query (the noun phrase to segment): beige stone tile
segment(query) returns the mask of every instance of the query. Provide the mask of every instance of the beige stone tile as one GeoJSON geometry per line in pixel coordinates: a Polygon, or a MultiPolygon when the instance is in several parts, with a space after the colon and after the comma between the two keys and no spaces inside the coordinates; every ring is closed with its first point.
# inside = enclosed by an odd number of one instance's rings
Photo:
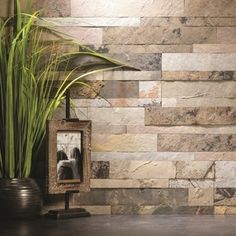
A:
{"type": "Polygon", "coordinates": [[[195,160],[198,161],[236,161],[236,152],[203,152],[198,152],[196,153],[195,154],[195,160]]]}
{"type": "Polygon", "coordinates": [[[191,188],[206,189],[213,188],[214,186],[214,180],[210,180],[206,179],[202,180],[191,179],[185,180],[187,179],[170,179],[169,182],[169,187],[172,188],[191,188]]]}
{"type": "Polygon", "coordinates": [[[179,53],[172,54],[164,53],[162,59],[162,70],[165,71],[235,71],[236,69],[236,55],[235,53],[229,54],[207,54],[209,53],[201,54],[203,53],[191,54],[186,53],[178,54],[179,53]]]}
{"type": "Polygon", "coordinates": [[[98,125],[94,124],[92,127],[92,132],[95,134],[122,134],[126,133],[127,129],[125,125],[109,125],[111,126],[103,125],[98,125]]]}
{"type": "Polygon", "coordinates": [[[88,119],[92,120],[94,124],[107,125],[118,125],[139,124],[144,124],[144,108],[116,108],[110,107],[112,108],[89,108],[88,111],[88,119]]]}
{"type": "Polygon", "coordinates": [[[153,161],[189,161],[194,160],[194,153],[172,152],[92,152],[91,157],[93,161],[107,161],[116,160],[123,161],[125,160],[129,161],[133,160],[140,161],[144,161],[148,160],[153,161]]]}
{"type": "Polygon", "coordinates": [[[236,125],[236,118],[235,120],[236,112],[236,107],[198,107],[178,108],[149,106],[145,108],[145,125],[160,126],[171,125],[173,126],[182,125],[236,125]]]}
{"type": "Polygon", "coordinates": [[[188,16],[195,16],[214,17],[235,17],[236,15],[236,1],[234,0],[207,0],[209,1],[201,0],[186,0],[185,3],[185,14],[188,16]]]}
{"type": "Polygon", "coordinates": [[[171,82],[164,82],[163,80],[162,85],[162,97],[165,98],[175,98],[180,99],[178,98],[185,99],[187,101],[188,99],[199,98],[235,98],[236,96],[236,82],[234,81],[225,81],[223,87],[225,89],[222,89],[222,83],[220,82],[206,82],[208,81],[203,82],[199,81],[200,82],[187,82],[189,83],[179,81],[171,82]]]}
{"type": "MultiPolygon", "coordinates": [[[[193,47],[193,52],[196,53],[236,53],[236,44],[228,44],[229,42],[228,40],[226,44],[194,44],[193,47]]],[[[220,35],[218,36],[222,38],[225,36],[220,36],[220,35]]],[[[218,30],[218,34],[220,34],[219,32],[218,30]]]]}
{"type": "Polygon", "coordinates": [[[189,188],[189,192],[188,201],[189,206],[212,206],[213,204],[214,193],[214,189],[212,188],[205,189],[199,188],[189,188]]]}
{"type": "Polygon", "coordinates": [[[156,151],[157,136],[152,134],[136,134],[138,135],[133,134],[111,135],[105,135],[96,134],[92,135],[92,151],[97,152],[116,152],[114,151],[121,152],[135,152],[156,151]]]}
{"type": "MultiPolygon", "coordinates": [[[[217,30],[217,41],[218,43],[235,44],[236,42],[236,27],[218,27],[217,30]]],[[[232,48],[232,52],[236,49],[232,48]]]]}
{"type": "Polygon", "coordinates": [[[106,188],[110,189],[119,188],[144,188],[168,188],[168,184],[169,180],[167,179],[91,179],[90,186],[92,188],[106,188]]]}
{"type": "Polygon", "coordinates": [[[126,161],[111,161],[110,164],[110,178],[119,179],[158,179],[162,178],[166,179],[170,178],[174,178],[176,173],[176,167],[174,162],[168,162],[162,161],[158,162],[152,161],[146,160],[148,161],[130,161],[124,160],[126,161]]]}
{"type": "Polygon", "coordinates": [[[236,207],[222,206],[216,206],[215,205],[214,210],[215,215],[236,215],[236,207]]]}
{"type": "Polygon", "coordinates": [[[140,81],[139,84],[139,97],[142,98],[157,98],[161,97],[161,82],[159,81],[140,81]]]}
{"type": "Polygon", "coordinates": [[[75,17],[122,17],[145,16],[180,16],[184,14],[184,0],[171,0],[167,3],[163,0],[150,1],[140,0],[129,0],[128,2],[124,0],[115,1],[97,0],[96,1],[90,0],[71,0],[71,15],[75,17]]]}

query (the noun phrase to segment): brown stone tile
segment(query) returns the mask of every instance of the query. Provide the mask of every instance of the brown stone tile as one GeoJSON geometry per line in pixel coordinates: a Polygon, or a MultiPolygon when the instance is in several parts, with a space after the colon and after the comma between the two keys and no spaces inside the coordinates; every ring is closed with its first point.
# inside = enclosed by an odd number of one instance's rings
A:
{"type": "Polygon", "coordinates": [[[218,27],[217,30],[217,43],[223,43],[232,44],[236,44],[236,27],[218,27]]]}
{"type": "Polygon", "coordinates": [[[197,44],[193,45],[193,52],[196,53],[236,53],[236,44],[230,44],[224,43],[226,44],[197,44]]]}
{"type": "Polygon", "coordinates": [[[103,161],[92,161],[91,164],[91,174],[90,178],[93,179],[108,179],[109,177],[109,162],[103,161]]]}
{"type": "Polygon", "coordinates": [[[218,134],[220,135],[214,134],[158,134],[157,150],[167,152],[167,151],[174,152],[219,152],[236,151],[236,135],[232,134],[218,134]]]}
{"type": "Polygon", "coordinates": [[[196,108],[198,107],[192,108],[174,108],[150,106],[145,108],[145,125],[161,126],[166,125],[170,126],[170,125],[174,126],[179,125],[231,125],[236,124],[236,107],[206,107],[196,108]]]}

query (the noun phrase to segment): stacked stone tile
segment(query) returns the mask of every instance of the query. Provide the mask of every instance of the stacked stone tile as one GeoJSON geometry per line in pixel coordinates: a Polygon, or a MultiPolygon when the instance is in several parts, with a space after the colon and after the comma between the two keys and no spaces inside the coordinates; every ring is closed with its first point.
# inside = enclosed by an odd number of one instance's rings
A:
{"type": "MultiPolygon", "coordinates": [[[[36,8],[45,7],[43,12],[46,19],[56,24],[58,29],[70,35],[86,45],[90,45],[100,52],[140,68],[142,71],[120,71],[106,72],[87,78],[93,82],[101,81],[101,95],[107,99],[88,97],[79,98],[74,92],[75,113],[82,119],[91,119],[93,123],[92,144],[92,167],[91,191],[74,197],[74,204],[85,207],[94,214],[217,214],[236,214],[236,206],[236,81],[236,0],[157,0],[153,1],[139,0],[72,0],[62,1],[49,0],[37,2],[36,8]]],[[[0,12],[4,15],[4,9],[0,8],[0,12]]]]}

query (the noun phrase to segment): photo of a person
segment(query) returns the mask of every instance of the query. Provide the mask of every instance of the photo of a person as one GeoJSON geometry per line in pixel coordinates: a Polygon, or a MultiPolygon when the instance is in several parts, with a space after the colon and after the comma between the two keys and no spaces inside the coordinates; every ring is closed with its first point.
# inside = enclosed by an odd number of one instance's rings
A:
{"type": "Polygon", "coordinates": [[[72,179],[73,177],[73,172],[71,167],[67,166],[64,165],[64,161],[68,160],[68,158],[66,154],[63,150],[61,150],[57,152],[57,179],[60,180],[72,179]]]}

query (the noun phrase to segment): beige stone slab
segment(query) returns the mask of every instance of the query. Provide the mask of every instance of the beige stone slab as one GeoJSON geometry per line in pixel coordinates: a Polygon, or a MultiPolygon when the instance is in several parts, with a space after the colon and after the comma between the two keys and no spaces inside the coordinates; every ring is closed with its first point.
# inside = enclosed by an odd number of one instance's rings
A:
{"type": "Polygon", "coordinates": [[[218,152],[220,153],[214,152],[204,152],[206,153],[201,152],[197,152],[196,154],[195,152],[195,160],[198,161],[236,161],[236,152],[218,152]]]}
{"type": "Polygon", "coordinates": [[[215,206],[214,209],[214,214],[217,215],[236,215],[236,207],[222,206],[215,206]]]}
{"type": "Polygon", "coordinates": [[[219,17],[221,18],[213,17],[210,18],[206,17],[169,17],[144,17],[142,18],[141,19],[141,26],[163,27],[189,27],[187,26],[194,27],[207,27],[211,26],[214,27],[218,26],[223,27],[229,26],[227,27],[236,26],[236,18],[230,17],[232,18],[226,17],[225,18],[219,17]]]}
{"type": "Polygon", "coordinates": [[[105,48],[111,53],[130,53],[134,52],[141,53],[185,53],[192,52],[192,45],[106,45],[105,48]]]}
{"type": "Polygon", "coordinates": [[[210,161],[178,161],[176,164],[176,178],[179,179],[213,179],[214,177],[214,162],[210,161]]]}
{"type": "Polygon", "coordinates": [[[169,180],[167,179],[91,179],[90,186],[92,188],[112,189],[117,188],[162,188],[168,188],[168,184],[169,180]]]}
{"type": "Polygon", "coordinates": [[[236,15],[236,1],[234,0],[207,0],[209,1],[201,0],[186,0],[185,3],[185,14],[188,16],[195,16],[214,17],[235,17],[236,15]]]}
{"type": "Polygon", "coordinates": [[[128,125],[127,128],[127,133],[135,134],[139,133],[156,134],[229,134],[236,133],[236,126],[226,126],[214,127],[194,126],[177,126],[173,127],[163,126],[148,126],[132,125],[128,125]]]}
{"type": "Polygon", "coordinates": [[[166,179],[170,178],[174,178],[176,173],[176,167],[174,162],[168,162],[162,161],[158,162],[152,161],[146,160],[148,161],[130,161],[124,160],[126,161],[111,161],[110,164],[110,175],[109,173],[110,178],[119,179],[158,179],[162,178],[166,179]]]}
{"type": "Polygon", "coordinates": [[[179,54],[179,53],[172,54],[164,53],[162,59],[162,70],[165,71],[236,71],[236,53],[224,54],[219,54],[197,53],[192,54],[186,53],[179,54]]]}
{"type": "Polygon", "coordinates": [[[234,134],[158,134],[157,151],[169,152],[229,152],[236,151],[236,135],[234,134]]]}
{"type": "Polygon", "coordinates": [[[215,191],[214,201],[216,206],[235,206],[236,204],[235,188],[217,188],[215,191]]]}
{"type": "Polygon", "coordinates": [[[234,107],[236,106],[236,99],[234,98],[216,98],[212,99],[211,97],[207,98],[202,97],[198,97],[198,95],[194,95],[197,97],[190,97],[192,96],[181,98],[163,98],[162,101],[162,107],[207,107],[211,106],[212,107],[216,106],[221,107],[225,107],[229,106],[234,107]]]}
{"type": "Polygon", "coordinates": [[[145,108],[145,125],[159,126],[163,126],[168,125],[168,126],[189,125],[236,125],[236,107],[192,107],[182,108],[162,107],[150,106],[145,108]]]}
{"type": "Polygon", "coordinates": [[[127,129],[125,125],[109,125],[111,126],[103,125],[99,125],[93,124],[92,128],[92,132],[95,134],[122,134],[126,133],[127,129]]]}
{"type": "Polygon", "coordinates": [[[97,152],[113,152],[117,151],[118,152],[149,152],[156,151],[157,136],[152,134],[136,134],[138,135],[133,134],[111,135],[103,134],[105,135],[95,134],[93,135],[92,136],[92,151],[97,152]]]}
{"type": "Polygon", "coordinates": [[[90,18],[82,17],[62,17],[55,17],[51,18],[47,17],[44,17],[43,20],[47,22],[44,23],[51,25],[58,26],[67,26],[72,27],[76,26],[85,27],[96,27],[117,26],[133,26],[137,27],[140,26],[140,18],[138,17],[124,17],[120,18],[116,17],[89,17],[90,18]]]}
{"type": "Polygon", "coordinates": [[[159,81],[139,81],[139,98],[157,98],[161,97],[161,82],[159,81]]]}
{"type": "Polygon", "coordinates": [[[88,111],[88,118],[92,120],[94,124],[118,125],[139,124],[144,124],[144,108],[127,108],[123,107],[125,108],[89,108],[88,111]]]}
{"type": "Polygon", "coordinates": [[[216,43],[216,28],[212,27],[189,27],[179,28],[157,27],[129,27],[125,28],[121,27],[111,27],[103,30],[103,43],[106,44],[165,44],[163,45],[170,44],[189,44],[210,43],[216,43]]]}
{"type": "Polygon", "coordinates": [[[87,205],[79,205],[80,208],[84,208],[85,209],[92,215],[110,215],[111,213],[111,206],[105,205],[98,206],[98,205],[89,206],[87,205]]]}
{"type": "Polygon", "coordinates": [[[125,17],[130,16],[128,17],[137,16],[182,16],[184,13],[184,0],[171,0],[167,2],[163,0],[148,1],[142,0],[131,0],[127,1],[123,0],[116,1],[96,0],[97,1],[89,0],[71,0],[71,15],[74,17],[125,17]]]}
{"type": "Polygon", "coordinates": [[[169,182],[169,187],[172,188],[198,188],[203,189],[214,188],[214,180],[204,179],[205,180],[188,179],[189,180],[183,179],[170,179],[169,182]]]}
{"type": "Polygon", "coordinates": [[[74,27],[57,27],[59,26],[53,28],[56,28],[54,29],[64,34],[65,37],[72,38],[78,40],[80,43],[85,44],[101,44],[102,42],[102,29],[98,28],[92,28],[74,27]]]}
{"type": "Polygon", "coordinates": [[[159,71],[106,71],[108,72],[104,72],[104,75],[103,79],[106,80],[119,80],[123,81],[130,80],[151,80],[160,80],[161,78],[161,72],[159,71]]]}
{"type": "MultiPolygon", "coordinates": [[[[230,42],[229,41],[225,44],[194,44],[193,47],[193,52],[196,53],[236,53],[236,44],[226,44],[230,42]]],[[[222,37],[224,37],[223,35],[222,37]]],[[[218,33],[219,35],[219,32],[218,33]]]]}
{"type": "Polygon", "coordinates": [[[155,161],[189,161],[194,160],[194,153],[172,152],[137,152],[133,151],[135,152],[92,152],[91,157],[93,161],[108,161],[115,160],[122,161],[126,160],[129,161],[133,160],[140,161],[148,161],[146,160],[155,161]]]}
{"type": "MultiPolygon", "coordinates": [[[[236,72],[232,71],[189,71],[165,71],[163,72],[162,73],[162,80],[171,81],[215,81],[236,80],[236,72]]],[[[206,46],[203,43],[202,47],[206,46]]]]}
{"type": "Polygon", "coordinates": [[[189,188],[188,193],[188,205],[191,206],[212,206],[214,201],[214,189],[212,188],[205,189],[199,188],[189,188]]]}
{"type": "Polygon", "coordinates": [[[236,42],[236,27],[218,27],[217,30],[217,41],[218,43],[222,43],[235,44],[236,42]]]}
{"type": "Polygon", "coordinates": [[[202,81],[196,82],[190,82],[186,83],[186,82],[177,81],[175,82],[162,82],[162,97],[165,98],[179,98],[187,100],[188,99],[199,98],[203,97],[212,98],[235,98],[236,96],[236,82],[234,81],[226,81],[222,83],[220,82],[200,82],[202,81]]]}

